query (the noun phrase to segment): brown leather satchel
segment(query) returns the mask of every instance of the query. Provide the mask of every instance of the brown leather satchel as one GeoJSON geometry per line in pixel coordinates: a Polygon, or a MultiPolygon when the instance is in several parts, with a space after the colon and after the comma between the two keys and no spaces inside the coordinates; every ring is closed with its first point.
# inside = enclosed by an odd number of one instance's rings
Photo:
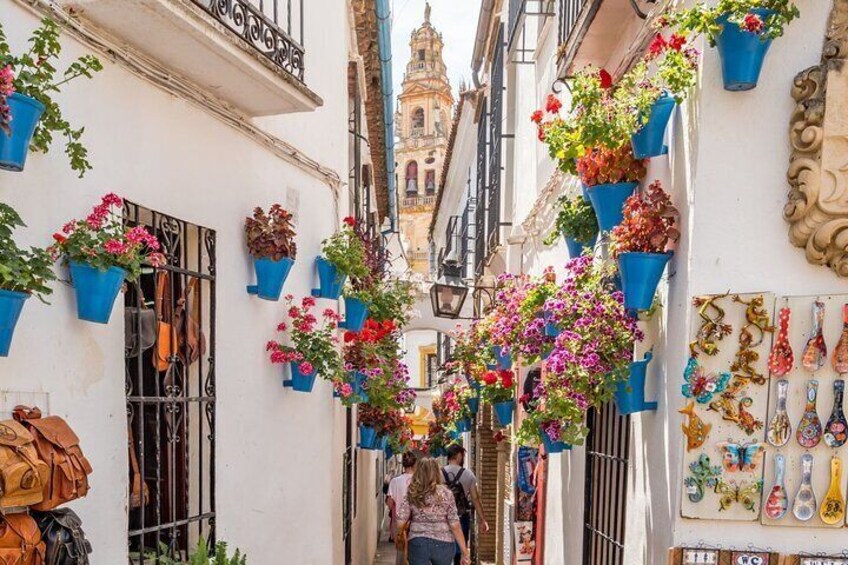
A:
{"type": "Polygon", "coordinates": [[[34,519],[25,513],[0,515],[0,562],[4,565],[44,565],[46,556],[46,547],[39,529],[34,519]]]}
{"type": "Polygon", "coordinates": [[[135,443],[133,430],[131,425],[128,425],[128,441],[129,457],[132,471],[131,484],[129,503],[130,508],[139,508],[148,504],[150,495],[148,486],[143,478],[135,451],[135,443]]]}
{"type": "Polygon", "coordinates": [[[48,484],[50,470],[47,464],[40,458],[35,445],[33,436],[24,426],[13,420],[0,422],[0,510],[15,507],[25,507],[43,502],[45,489],[48,484]]]}
{"type": "Polygon", "coordinates": [[[167,271],[162,270],[157,273],[155,301],[156,312],[158,320],[157,329],[157,346],[153,356],[153,364],[157,371],[164,371],[168,369],[171,359],[176,351],[177,343],[176,327],[172,324],[171,315],[170,299],[171,294],[170,275],[167,271]]]}
{"type": "Polygon", "coordinates": [[[178,302],[175,310],[174,321],[175,332],[179,341],[179,350],[181,358],[188,367],[206,353],[206,340],[197,318],[200,310],[199,278],[191,278],[182,296],[178,302]]]}
{"type": "Polygon", "coordinates": [[[32,434],[38,454],[48,467],[49,473],[43,489],[43,501],[32,505],[33,509],[41,511],[51,510],[67,502],[86,496],[89,489],[88,475],[92,474],[92,468],[79,446],[79,438],[65,421],[57,416],[42,417],[41,410],[18,405],[14,410],[14,418],[24,425],[32,434]]]}

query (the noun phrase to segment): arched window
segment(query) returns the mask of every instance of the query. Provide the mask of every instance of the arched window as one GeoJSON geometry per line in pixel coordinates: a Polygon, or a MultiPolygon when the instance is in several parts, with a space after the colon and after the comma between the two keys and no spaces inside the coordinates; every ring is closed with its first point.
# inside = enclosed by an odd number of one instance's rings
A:
{"type": "Polygon", "coordinates": [[[406,191],[407,195],[416,195],[418,192],[418,166],[416,161],[413,160],[408,162],[406,169],[406,191]]]}
{"type": "Polygon", "coordinates": [[[412,116],[411,128],[413,137],[417,137],[424,134],[425,120],[425,116],[423,108],[419,107],[413,111],[412,116]]]}

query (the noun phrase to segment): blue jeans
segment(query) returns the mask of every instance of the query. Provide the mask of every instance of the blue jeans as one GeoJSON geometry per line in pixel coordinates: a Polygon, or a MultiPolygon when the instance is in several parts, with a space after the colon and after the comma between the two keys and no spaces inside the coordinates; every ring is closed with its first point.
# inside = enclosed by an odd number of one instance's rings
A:
{"type": "MultiPolygon", "coordinates": [[[[471,517],[470,512],[461,516],[460,517],[460,523],[464,538],[467,546],[470,547],[470,531],[471,517]]],[[[454,565],[460,565],[462,554],[458,543],[454,543],[455,549],[454,565]]]]}
{"type": "Polygon", "coordinates": [[[408,541],[408,557],[409,565],[451,565],[454,557],[454,543],[441,541],[422,537],[416,537],[408,541]]]}

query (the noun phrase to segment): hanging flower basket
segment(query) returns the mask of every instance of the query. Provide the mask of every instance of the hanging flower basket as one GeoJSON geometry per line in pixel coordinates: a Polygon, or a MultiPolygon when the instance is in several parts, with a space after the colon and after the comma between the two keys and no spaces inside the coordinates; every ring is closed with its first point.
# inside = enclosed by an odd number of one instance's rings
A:
{"type": "Polygon", "coordinates": [[[359,371],[354,371],[351,375],[351,383],[353,387],[353,393],[357,398],[359,403],[367,403],[369,399],[368,393],[363,386],[367,379],[367,376],[363,373],[359,371]]]}
{"type": "Polygon", "coordinates": [[[470,431],[472,426],[471,420],[467,418],[464,418],[457,421],[456,426],[457,432],[461,433],[465,433],[470,431]]]}
{"type": "Polygon", "coordinates": [[[657,402],[645,402],[645,390],[647,365],[652,360],[652,352],[647,352],[642,360],[633,362],[630,367],[630,375],[627,380],[618,382],[615,394],[615,399],[618,410],[620,414],[624,415],[636,413],[644,411],[653,411],[657,409],[657,402]]]}
{"type": "Polygon", "coordinates": [[[553,441],[540,425],[539,430],[546,452],[550,454],[560,453],[566,450],[572,450],[572,445],[561,441],[553,441]]]}
{"type": "Polygon", "coordinates": [[[9,353],[14,331],[25,302],[31,296],[27,293],[5,290],[0,289],[0,357],[7,357],[9,353]]]}
{"type": "MultiPolygon", "coordinates": [[[[743,91],[750,90],[756,87],[765,57],[772,41],[764,35],[741,29],[738,25],[728,21],[728,15],[723,15],[716,20],[721,27],[721,31],[716,38],[716,43],[721,61],[724,89],[730,91],[743,91]]],[[[754,8],[749,11],[764,20],[775,13],[772,9],[754,8]]]]}
{"type": "Polygon", "coordinates": [[[675,105],[675,100],[666,91],[653,103],[648,120],[637,133],[631,136],[631,141],[634,157],[640,159],[655,157],[667,153],[667,148],[664,144],[665,132],[675,105]]]}
{"type": "Polygon", "coordinates": [[[0,129],[0,169],[17,172],[23,171],[31,142],[36,127],[45,109],[44,105],[34,98],[17,93],[13,93],[6,98],[11,112],[10,133],[6,133],[0,129]]]}
{"type": "Polygon", "coordinates": [[[360,444],[359,445],[361,449],[372,450],[377,450],[377,433],[375,428],[369,426],[359,425],[360,444]]]}
{"type": "Polygon", "coordinates": [[[597,235],[591,242],[580,242],[572,238],[565,238],[568,251],[571,259],[581,256],[587,247],[591,249],[595,246],[597,239],[597,235]]]}
{"type": "Polygon", "coordinates": [[[476,415],[478,412],[480,403],[479,390],[476,395],[471,397],[467,398],[467,405],[472,415],[476,415]]]}
{"type": "Polygon", "coordinates": [[[115,301],[123,285],[126,275],[126,271],[118,267],[111,267],[106,270],[101,270],[86,264],[70,261],[70,268],[71,280],[76,294],[78,318],[84,320],[104,324],[108,324],[115,301]]]}
{"type": "Polygon", "coordinates": [[[602,184],[588,187],[587,192],[598,220],[600,231],[610,231],[623,220],[622,208],[625,201],[635,190],[639,183],[636,182],[625,182],[626,183],[602,184]]]}
{"type": "Polygon", "coordinates": [[[495,370],[497,369],[508,370],[512,368],[512,359],[510,353],[503,353],[503,346],[492,346],[491,350],[495,358],[495,364],[486,366],[491,370],[495,370]]]}
{"type": "Polygon", "coordinates": [[[561,332],[554,322],[553,317],[549,312],[545,311],[544,315],[545,321],[545,336],[556,338],[561,332]]]}
{"type": "Polygon", "coordinates": [[[290,258],[283,258],[276,261],[269,258],[254,259],[254,268],[256,275],[257,284],[247,286],[247,292],[252,295],[256,295],[260,298],[272,301],[278,301],[281,295],[284,284],[295,261],[290,258]]]}
{"type": "Polygon", "coordinates": [[[625,308],[629,310],[646,310],[651,308],[656,290],[666,265],[673,253],[653,253],[629,252],[618,255],[618,262],[624,299],[625,308]]]}
{"type": "Polygon", "coordinates": [[[513,414],[515,402],[513,399],[508,401],[495,403],[493,406],[497,419],[501,426],[507,426],[511,424],[513,420],[513,414]]]}
{"type": "Polygon", "coordinates": [[[369,308],[368,304],[360,299],[345,296],[345,320],[339,323],[339,327],[356,332],[362,330],[369,313],[369,308]]]}
{"type": "Polygon", "coordinates": [[[342,290],[347,277],[345,275],[339,274],[337,268],[333,264],[323,257],[316,257],[316,264],[318,272],[320,288],[312,290],[312,296],[336,300],[341,296],[342,290]]]}
{"type": "Polygon", "coordinates": [[[387,445],[384,449],[384,453],[385,459],[389,460],[390,459],[394,456],[394,450],[391,445],[387,445]]]}
{"type": "Polygon", "coordinates": [[[313,371],[309,373],[303,373],[300,369],[300,362],[290,362],[291,379],[284,382],[284,386],[292,388],[294,391],[301,392],[311,393],[315,384],[316,376],[316,372],[313,368],[313,371]]]}

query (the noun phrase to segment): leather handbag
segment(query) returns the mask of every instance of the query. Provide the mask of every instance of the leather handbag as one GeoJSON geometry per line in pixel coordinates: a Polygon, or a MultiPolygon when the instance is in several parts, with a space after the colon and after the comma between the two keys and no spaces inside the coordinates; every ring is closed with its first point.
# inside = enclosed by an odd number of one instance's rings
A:
{"type": "Polygon", "coordinates": [[[171,294],[170,275],[167,271],[162,270],[157,273],[155,302],[157,319],[157,349],[153,356],[153,364],[157,371],[163,371],[167,370],[176,351],[177,341],[176,331],[171,318],[170,298],[171,294]]]}
{"type": "Polygon", "coordinates": [[[135,442],[132,427],[128,424],[128,442],[129,458],[132,472],[131,483],[131,488],[129,498],[129,504],[130,508],[138,508],[145,506],[149,503],[149,488],[143,478],[135,451],[135,442]]]}
{"type": "Polygon", "coordinates": [[[47,464],[39,457],[32,434],[22,425],[14,420],[0,421],[0,486],[0,510],[17,507],[25,507],[41,503],[44,499],[44,492],[49,483],[50,470],[47,464]]]}
{"type": "Polygon", "coordinates": [[[144,297],[140,285],[135,285],[139,300],[139,306],[125,307],[124,315],[125,321],[125,357],[134,358],[151,348],[156,343],[156,313],[146,306],[144,297]]]}
{"type": "Polygon", "coordinates": [[[25,513],[0,515],[0,562],[4,565],[45,565],[45,554],[46,548],[40,531],[34,519],[25,513]]]}
{"type": "Polygon", "coordinates": [[[34,444],[39,456],[46,464],[49,470],[48,477],[43,489],[43,501],[32,505],[32,509],[44,511],[53,509],[64,503],[86,496],[89,489],[88,475],[92,473],[93,469],[81,450],[78,437],[65,420],[57,416],[42,417],[41,411],[37,408],[31,408],[24,406],[17,406],[14,410],[14,418],[30,431],[34,439],[34,444]]]}
{"type": "Polygon", "coordinates": [[[200,291],[198,287],[200,280],[196,278],[191,278],[187,285],[183,295],[178,302],[175,311],[174,320],[175,332],[179,341],[179,350],[181,358],[188,367],[206,353],[206,340],[197,318],[200,311],[200,291]]]}
{"type": "Polygon", "coordinates": [[[37,522],[43,539],[46,545],[45,565],[90,565],[89,555],[93,550],[82,529],[82,522],[78,515],[71,509],[59,509],[49,512],[35,512],[33,516],[37,522]]]}

